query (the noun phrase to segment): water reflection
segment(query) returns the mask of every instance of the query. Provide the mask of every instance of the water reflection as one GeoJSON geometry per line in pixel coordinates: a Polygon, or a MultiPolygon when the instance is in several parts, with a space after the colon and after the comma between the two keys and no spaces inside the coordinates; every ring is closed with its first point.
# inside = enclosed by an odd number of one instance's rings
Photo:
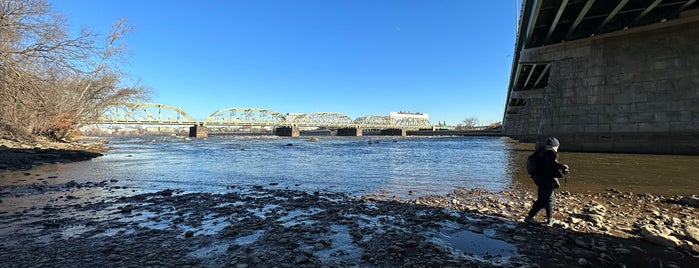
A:
{"type": "Polygon", "coordinates": [[[476,233],[466,230],[455,233],[451,235],[451,243],[454,248],[466,253],[473,254],[477,256],[504,257],[510,257],[518,254],[515,246],[504,241],[490,238],[483,234],[476,233]]]}
{"type": "MultiPolygon", "coordinates": [[[[170,188],[191,191],[225,192],[228,186],[259,185],[314,191],[322,190],[342,192],[354,195],[381,192],[409,198],[411,192],[419,195],[448,193],[457,187],[480,188],[497,191],[514,187],[535,188],[523,168],[525,157],[532,152],[532,145],[520,143],[504,138],[481,137],[321,137],[319,142],[311,142],[304,138],[216,136],[205,140],[187,141],[172,137],[146,138],[113,138],[110,145],[116,148],[104,156],[85,162],[41,166],[30,171],[31,176],[25,176],[26,171],[0,172],[0,186],[7,191],[11,185],[63,184],[73,180],[79,183],[110,181],[110,186],[125,187],[131,191],[156,191],[170,188]]],[[[693,180],[699,172],[699,156],[570,153],[563,151],[560,156],[561,161],[571,166],[572,171],[562,189],[574,192],[595,192],[613,188],[625,192],[646,192],[656,194],[694,194],[699,191],[699,184],[693,180]]]]}
{"type": "MultiPolygon", "coordinates": [[[[597,153],[581,153],[565,152],[563,147],[558,160],[571,166],[571,173],[567,177],[567,184],[563,183],[562,190],[580,193],[605,191],[611,188],[624,192],[660,194],[665,195],[686,195],[699,193],[699,184],[696,180],[699,169],[699,156],[675,155],[625,154],[597,153]]],[[[512,158],[511,167],[514,180],[517,184],[527,188],[534,189],[534,185],[524,169],[525,158],[533,151],[533,144],[517,143],[512,143],[512,158]]]]}

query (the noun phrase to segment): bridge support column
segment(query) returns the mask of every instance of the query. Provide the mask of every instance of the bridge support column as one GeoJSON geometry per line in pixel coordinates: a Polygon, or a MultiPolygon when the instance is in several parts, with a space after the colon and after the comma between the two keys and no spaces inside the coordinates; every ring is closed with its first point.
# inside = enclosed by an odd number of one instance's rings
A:
{"type": "Polygon", "coordinates": [[[381,135],[388,136],[407,136],[407,131],[404,129],[383,129],[385,130],[381,130],[381,135]]]}
{"type": "Polygon", "coordinates": [[[362,129],[358,127],[346,127],[348,128],[343,128],[337,129],[337,133],[336,136],[358,136],[356,137],[362,136],[362,129]]]}
{"type": "Polygon", "coordinates": [[[290,127],[287,126],[283,127],[277,127],[275,130],[275,135],[279,136],[292,137],[298,137],[300,136],[300,132],[298,128],[299,127],[290,127]]]}
{"type": "Polygon", "coordinates": [[[195,125],[191,127],[190,126],[189,137],[201,138],[205,138],[208,137],[208,133],[206,127],[205,127],[201,125],[195,125]]]}

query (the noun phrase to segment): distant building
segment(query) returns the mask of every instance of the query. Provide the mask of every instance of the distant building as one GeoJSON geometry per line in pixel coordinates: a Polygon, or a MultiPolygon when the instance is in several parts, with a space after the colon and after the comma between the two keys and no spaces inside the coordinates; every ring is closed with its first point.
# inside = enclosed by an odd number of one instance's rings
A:
{"type": "Polygon", "coordinates": [[[412,118],[429,120],[429,115],[425,113],[414,112],[404,111],[400,111],[398,112],[390,112],[390,118],[393,119],[399,119],[412,118]]]}

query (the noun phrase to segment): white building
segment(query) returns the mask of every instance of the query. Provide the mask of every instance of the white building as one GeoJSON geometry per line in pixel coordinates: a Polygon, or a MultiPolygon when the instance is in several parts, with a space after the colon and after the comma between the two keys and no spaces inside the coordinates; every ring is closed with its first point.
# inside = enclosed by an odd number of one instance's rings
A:
{"type": "Polygon", "coordinates": [[[400,112],[390,112],[390,118],[393,119],[402,119],[409,118],[422,119],[429,120],[429,114],[416,112],[402,111],[398,111],[400,112]]]}

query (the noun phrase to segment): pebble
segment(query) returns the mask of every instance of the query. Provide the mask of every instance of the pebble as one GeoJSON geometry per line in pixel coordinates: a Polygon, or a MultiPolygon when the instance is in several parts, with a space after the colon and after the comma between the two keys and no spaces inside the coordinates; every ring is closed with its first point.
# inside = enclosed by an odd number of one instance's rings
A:
{"type": "Polygon", "coordinates": [[[513,240],[523,242],[527,241],[527,238],[523,236],[518,235],[514,235],[512,238],[513,240]]]}
{"type": "Polygon", "coordinates": [[[297,264],[303,264],[309,261],[309,259],[308,257],[304,255],[300,255],[295,257],[294,262],[297,264]]]}
{"type": "Polygon", "coordinates": [[[589,261],[587,259],[583,258],[579,258],[577,261],[578,264],[582,266],[584,266],[588,265],[589,261]]]}
{"type": "MultiPolygon", "coordinates": [[[[556,253],[562,266],[608,266],[607,260],[617,259],[619,254],[639,254],[643,249],[620,244],[579,215],[597,215],[605,221],[604,226],[614,230],[628,228],[626,235],[636,233],[643,224],[633,225],[639,215],[648,215],[649,211],[641,213],[642,206],[635,207],[620,203],[626,214],[616,213],[616,208],[601,197],[597,203],[590,203],[583,210],[584,198],[579,195],[563,195],[556,215],[565,223],[551,227],[537,226],[522,227],[524,223],[514,221],[526,212],[528,205],[507,205],[508,214],[502,214],[506,198],[489,198],[475,199],[470,195],[489,194],[475,191],[449,196],[415,197],[411,200],[384,201],[392,199],[389,195],[360,199],[352,199],[324,192],[308,193],[266,189],[260,186],[255,194],[184,194],[180,192],[175,196],[156,193],[117,201],[112,209],[119,211],[115,206],[137,208],[134,213],[115,215],[125,219],[153,213],[157,216],[136,220],[122,224],[117,221],[94,221],[92,229],[105,232],[119,228],[126,229],[104,238],[116,242],[92,249],[106,255],[108,264],[127,266],[134,257],[152,255],[145,259],[153,262],[138,263],[153,266],[167,265],[157,256],[172,256],[173,266],[206,266],[215,260],[233,267],[262,267],[276,263],[279,267],[322,266],[328,263],[316,263],[317,252],[333,246],[334,226],[343,226],[342,234],[362,251],[361,258],[344,263],[350,266],[452,266],[457,262],[450,254],[448,247],[424,241],[421,232],[444,231],[453,228],[461,230],[469,229],[480,233],[484,230],[495,230],[494,238],[503,238],[519,248],[522,255],[512,258],[513,263],[532,263],[523,259],[543,251],[556,253]],[[200,248],[214,247],[222,238],[228,241],[248,236],[258,231],[265,231],[263,237],[249,243],[231,244],[223,255],[246,257],[223,261],[213,252],[207,253],[204,260],[192,259],[193,244],[200,248]],[[212,225],[227,224],[217,235],[203,235],[193,239],[181,239],[182,228],[206,231],[212,225]],[[278,220],[289,215],[291,210],[306,211],[321,208],[320,212],[296,215],[291,221],[303,222],[285,227],[286,222],[278,220]],[[141,226],[159,222],[172,226],[164,230],[152,230],[141,226]],[[570,223],[583,230],[574,232],[563,229],[570,223]],[[482,214],[464,210],[468,205],[488,213],[482,214]],[[167,245],[168,254],[162,252],[163,247],[148,248],[149,244],[167,245]],[[137,243],[127,240],[136,231],[137,243]],[[460,202],[460,209],[453,208],[454,200],[460,202]],[[332,200],[355,200],[349,202],[327,201],[332,200]],[[266,212],[268,206],[280,206],[266,212]],[[620,221],[618,217],[631,218],[627,221],[620,221]],[[225,205],[239,202],[247,205],[225,205]],[[415,206],[418,202],[429,206],[415,206]]],[[[676,204],[655,204],[665,217],[657,222],[663,232],[684,232],[684,224],[692,222],[693,212],[684,211],[689,216],[677,216],[676,210],[665,210],[676,204]],[[675,227],[667,225],[677,225],[681,219],[683,225],[675,227]]],[[[508,197],[516,204],[530,204],[524,195],[508,197]]],[[[350,256],[352,252],[333,249],[331,256],[350,256]]],[[[89,264],[99,265],[99,260],[106,261],[102,254],[89,264]]],[[[42,231],[48,234],[61,232],[60,228],[42,231]]],[[[105,207],[85,204],[85,208],[100,209],[105,207]]],[[[184,237],[194,237],[195,231],[184,232],[184,237]]],[[[480,266],[469,262],[463,266],[480,266]]]]}

